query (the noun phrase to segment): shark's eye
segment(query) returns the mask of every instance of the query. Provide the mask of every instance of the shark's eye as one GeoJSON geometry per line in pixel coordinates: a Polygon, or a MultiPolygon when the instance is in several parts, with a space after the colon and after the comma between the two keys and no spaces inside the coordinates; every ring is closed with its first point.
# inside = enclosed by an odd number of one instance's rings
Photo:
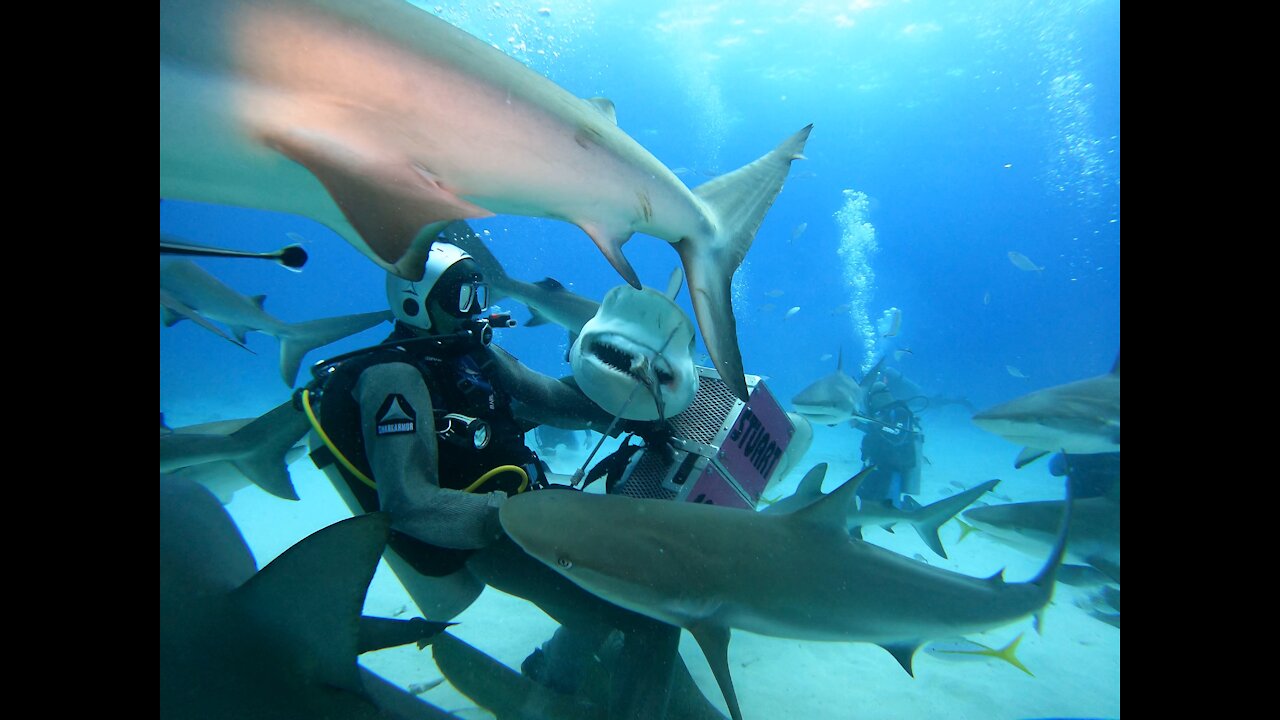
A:
{"type": "Polygon", "coordinates": [[[556,562],[561,568],[568,569],[572,568],[573,564],[571,560],[566,557],[561,557],[556,560],[556,562]]]}
{"type": "Polygon", "coordinates": [[[673,375],[660,369],[655,369],[656,374],[660,384],[666,385],[672,383],[675,379],[673,375]]]}

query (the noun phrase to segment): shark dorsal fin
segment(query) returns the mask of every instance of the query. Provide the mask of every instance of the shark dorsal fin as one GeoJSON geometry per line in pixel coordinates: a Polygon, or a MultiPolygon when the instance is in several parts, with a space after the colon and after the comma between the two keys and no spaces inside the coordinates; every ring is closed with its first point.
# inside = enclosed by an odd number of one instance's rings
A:
{"type": "Polygon", "coordinates": [[[677,266],[672,272],[669,279],[665,294],[668,298],[674,301],[682,288],[684,281],[684,273],[683,269],[677,266]]]}
{"type": "Polygon", "coordinates": [[[565,289],[564,285],[556,279],[548,277],[533,284],[544,289],[549,290],[561,291],[565,289]]]}
{"type": "Polygon", "coordinates": [[[254,628],[263,642],[305,649],[297,655],[308,660],[296,670],[327,684],[361,693],[361,682],[356,659],[362,610],[367,589],[385,546],[389,528],[389,517],[383,513],[373,513],[343,520],[314,533],[283,553],[232,593],[232,603],[254,628]]]}
{"type": "Polygon", "coordinates": [[[264,306],[265,302],[267,296],[265,294],[252,296],[250,299],[258,308],[264,310],[264,306]]]}
{"type": "Polygon", "coordinates": [[[838,349],[837,362],[837,372],[841,372],[843,365],[843,350],[842,346],[838,349]]]}
{"type": "Polygon", "coordinates": [[[1004,574],[1005,568],[1002,568],[984,580],[987,582],[993,584],[1004,584],[1004,574]]]}
{"type": "Polygon", "coordinates": [[[796,519],[811,523],[836,527],[845,532],[847,527],[846,518],[853,507],[858,487],[876,466],[868,466],[830,493],[819,498],[809,505],[791,514],[796,519]]]}
{"type": "Polygon", "coordinates": [[[586,102],[592,106],[615,125],[617,125],[617,121],[615,104],[607,98],[601,97],[586,98],[586,102]]]}
{"type": "Polygon", "coordinates": [[[823,462],[816,465],[808,471],[799,483],[795,492],[795,496],[810,497],[816,498],[821,495],[821,489],[828,467],[828,463],[823,462]]]}

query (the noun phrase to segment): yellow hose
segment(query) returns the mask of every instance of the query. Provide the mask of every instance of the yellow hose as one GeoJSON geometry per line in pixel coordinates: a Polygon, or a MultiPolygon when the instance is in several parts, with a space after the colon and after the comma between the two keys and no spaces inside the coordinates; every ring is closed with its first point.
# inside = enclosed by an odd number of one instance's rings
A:
{"type": "Polygon", "coordinates": [[[324,431],[311,406],[309,389],[304,389],[302,395],[305,412],[312,426],[324,444],[341,464],[345,468],[366,485],[373,489],[377,489],[376,482],[357,469],[339,450],[324,431]]]}
{"type": "Polygon", "coordinates": [[[513,472],[517,473],[522,477],[522,481],[516,492],[518,494],[525,491],[529,485],[529,481],[527,473],[523,468],[515,465],[502,465],[494,468],[484,474],[469,486],[462,491],[467,492],[472,492],[489,479],[503,472],[513,472]]]}
{"type": "MultiPolygon", "coordinates": [[[[304,388],[302,396],[305,413],[317,434],[341,465],[367,486],[373,489],[377,489],[376,482],[357,469],[339,450],[324,431],[312,408],[310,401],[310,391],[304,388]]],[[[514,472],[520,474],[522,481],[515,494],[523,492],[528,488],[529,480],[527,473],[523,468],[515,465],[502,465],[491,469],[462,491],[469,493],[473,492],[491,478],[503,472],[514,472]]]]}

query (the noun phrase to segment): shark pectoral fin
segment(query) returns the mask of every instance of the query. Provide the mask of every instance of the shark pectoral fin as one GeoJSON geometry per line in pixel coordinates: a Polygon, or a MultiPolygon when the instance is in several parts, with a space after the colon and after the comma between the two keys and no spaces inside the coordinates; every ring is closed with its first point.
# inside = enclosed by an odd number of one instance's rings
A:
{"type": "Polygon", "coordinates": [[[881,646],[894,657],[908,674],[914,677],[912,666],[913,656],[920,646],[919,642],[915,644],[907,643],[895,643],[881,646]]]}
{"type": "Polygon", "coordinates": [[[710,666],[725,699],[732,720],[743,720],[730,673],[727,654],[730,637],[730,628],[705,623],[688,628],[702,650],[710,666]]]}
{"type": "Polygon", "coordinates": [[[598,248],[623,279],[634,288],[638,290],[642,289],[642,285],[635,270],[622,252],[622,247],[630,238],[633,233],[630,229],[613,231],[591,223],[577,223],[587,233],[598,248]]]}
{"type": "Polygon", "coordinates": [[[577,696],[567,696],[532,681],[458,638],[447,633],[441,633],[432,644],[433,657],[440,671],[457,690],[499,718],[540,717],[570,720],[582,720],[603,717],[602,709],[577,696]]]}
{"type": "MultiPolygon", "coordinates": [[[[187,318],[187,316],[174,310],[169,307],[161,307],[161,321],[165,327],[170,327],[187,318]]],[[[217,333],[222,334],[219,330],[217,333]]]]}
{"type": "Polygon", "coordinates": [[[292,483],[291,478],[286,467],[281,459],[269,459],[253,456],[232,461],[233,466],[247,477],[256,485],[274,496],[284,499],[296,501],[300,499],[292,483]]]}
{"type": "Polygon", "coordinates": [[[1024,447],[1015,460],[1014,465],[1015,469],[1019,469],[1042,457],[1049,454],[1050,451],[1028,447],[1024,447]]]}
{"type": "Polygon", "coordinates": [[[252,626],[263,643],[305,649],[295,654],[301,659],[294,670],[302,676],[358,693],[362,686],[356,660],[361,612],[369,584],[386,544],[390,521],[385,513],[373,513],[342,520],[311,535],[284,552],[231,594],[232,604],[252,626]]]}
{"type": "Polygon", "coordinates": [[[383,263],[385,268],[405,272],[408,279],[420,279],[421,267],[400,267],[408,255],[423,260],[434,237],[448,220],[491,217],[493,213],[463,199],[446,187],[430,169],[407,158],[377,156],[362,152],[357,143],[347,143],[338,138],[301,128],[293,128],[264,138],[269,146],[306,168],[319,180],[365,244],[360,250],[383,263]],[[429,225],[431,232],[422,232],[429,225]]]}

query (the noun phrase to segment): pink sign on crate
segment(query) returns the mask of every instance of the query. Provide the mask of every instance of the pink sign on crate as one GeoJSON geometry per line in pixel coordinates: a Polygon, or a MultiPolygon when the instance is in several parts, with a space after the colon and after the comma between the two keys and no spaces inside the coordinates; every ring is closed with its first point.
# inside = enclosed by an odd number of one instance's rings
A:
{"type": "Polygon", "coordinates": [[[720,462],[749,495],[753,507],[757,501],[791,440],[792,428],[790,420],[764,384],[760,382],[756,386],[721,446],[720,462]]]}

